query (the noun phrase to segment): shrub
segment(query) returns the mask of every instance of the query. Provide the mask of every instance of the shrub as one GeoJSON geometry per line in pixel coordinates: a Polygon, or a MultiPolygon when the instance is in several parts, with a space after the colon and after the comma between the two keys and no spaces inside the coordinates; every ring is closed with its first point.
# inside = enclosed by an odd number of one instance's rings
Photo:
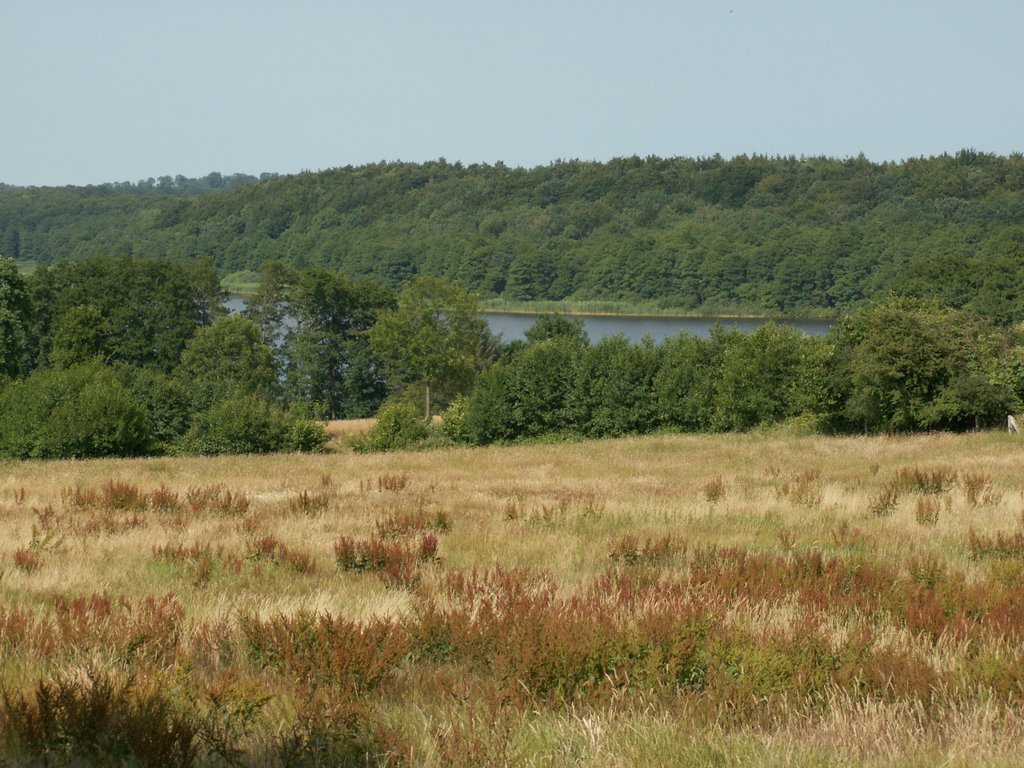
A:
{"type": "Polygon", "coordinates": [[[230,517],[239,516],[248,511],[251,499],[243,492],[233,492],[222,485],[190,487],[186,493],[186,499],[189,507],[194,514],[204,511],[230,517]]]}
{"type": "Polygon", "coordinates": [[[240,619],[241,630],[246,640],[250,659],[275,671],[310,684],[332,684],[341,692],[356,697],[364,695],[380,687],[409,651],[409,639],[400,626],[387,619],[376,619],[364,624],[328,614],[300,611],[290,616],[280,615],[263,620],[253,616],[245,616],[240,619]]]}
{"type": "Polygon", "coordinates": [[[405,474],[396,474],[388,473],[378,477],[377,484],[378,490],[382,492],[388,491],[393,492],[399,492],[408,487],[410,480],[409,476],[405,474]]]}
{"type": "Polygon", "coordinates": [[[410,403],[398,402],[390,402],[384,404],[377,413],[376,423],[365,436],[361,435],[354,438],[352,444],[354,449],[361,452],[399,450],[410,447],[429,437],[429,428],[418,408],[410,403]]]}
{"type": "Polygon", "coordinates": [[[329,436],[324,426],[321,422],[307,418],[291,415],[290,425],[284,447],[288,450],[300,452],[320,452],[325,449],[329,440],[329,436]]]}
{"type": "Polygon", "coordinates": [[[987,557],[1003,557],[1024,558],[1024,533],[1018,531],[1006,533],[999,531],[991,537],[976,533],[973,528],[968,531],[968,547],[971,559],[978,560],[987,557]]]}
{"type": "Polygon", "coordinates": [[[30,548],[19,548],[14,552],[13,559],[15,567],[27,573],[30,573],[37,570],[43,566],[44,562],[41,556],[30,548]]]}
{"type": "Polygon", "coordinates": [[[653,565],[666,564],[685,554],[686,547],[670,535],[666,535],[656,540],[649,537],[642,541],[638,536],[631,534],[625,534],[613,542],[610,548],[610,557],[613,562],[629,566],[636,565],[653,565]]]}
{"type": "Polygon", "coordinates": [[[375,524],[375,531],[377,538],[383,539],[407,537],[430,531],[447,532],[451,526],[451,522],[447,513],[442,510],[432,514],[423,509],[419,509],[414,512],[395,512],[382,519],[378,519],[375,524]]]}
{"type": "Polygon", "coordinates": [[[254,395],[238,395],[218,402],[207,411],[196,416],[188,433],[174,444],[174,452],[199,455],[261,453],[295,450],[303,451],[322,450],[329,439],[323,426],[254,395]]]}
{"type": "Polygon", "coordinates": [[[125,764],[183,766],[194,765],[197,755],[197,728],[192,719],[179,713],[157,686],[141,686],[131,679],[116,681],[105,673],[90,669],[79,675],[68,675],[52,680],[39,680],[32,693],[3,692],[0,701],[5,729],[26,757],[45,765],[125,764]]]}
{"type": "Polygon", "coordinates": [[[250,543],[249,550],[249,559],[266,561],[279,565],[287,566],[300,574],[315,574],[316,570],[315,559],[307,553],[292,549],[271,535],[267,535],[250,543]]]}
{"type": "Polygon", "coordinates": [[[915,505],[915,519],[920,525],[932,526],[937,524],[939,518],[940,506],[939,501],[933,496],[927,496],[923,495],[916,498],[915,505]]]}
{"type": "Polygon", "coordinates": [[[302,490],[289,504],[289,509],[294,512],[311,515],[323,512],[328,508],[333,498],[333,493],[328,487],[319,491],[314,491],[302,490]]]}
{"type": "Polygon", "coordinates": [[[899,490],[891,484],[886,484],[879,492],[869,503],[869,512],[876,517],[888,517],[894,512],[900,496],[899,490]]]}
{"type": "Polygon", "coordinates": [[[143,409],[110,369],[99,363],[89,363],[64,369],[49,369],[35,373],[23,381],[14,383],[0,393],[0,455],[13,458],[80,458],[141,455],[149,449],[149,432],[143,409]]]}
{"type": "Polygon", "coordinates": [[[188,431],[192,413],[189,390],[186,383],[151,367],[130,371],[128,384],[133,395],[145,412],[153,443],[153,450],[157,453],[166,452],[173,443],[188,431]]]}
{"type": "Polygon", "coordinates": [[[900,468],[894,475],[891,485],[900,491],[934,494],[941,494],[954,485],[957,480],[957,471],[947,468],[938,468],[930,470],[924,470],[917,468],[900,468]]]}
{"type": "Polygon", "coordinates": [[[453,442],[459,444],[472,443],[472,435],[467,424],[468,398],[463,395],[458,395],[443,413],[441,425],[441,434],[453,442]]]}
{"type": "Polygon", "coordinates": [[[725,481],[719,476],[703,485],[703,493],[706,500],[711,504],[715,504],[725,497],[727,489],[725,481]]]}
{"type": "Polygon", "coordinates": [[[467,404],[465,418],[466,429],[474,443],[500,442],[574,431],[578,425],[572,410],[574,393],[578,385],[583,347],[571,338],[557,337],[529,345],[509,360],[494,365],[479,377],[467,404]]]}
{"type": "Polygon", "coordinates": [[[606,338],[596,345],[583,351],[580,363],[579,381],[573,392],[572,409],[578,429],[588,436],[599,437],[648,432],[655,427],[656,421],[653,393],[653,382],[660,365],[661,351],[648,339],[632,345],[622,334],[606,338]]]}
{"type": "Polygon", "coordinates": [[[385,583],[391,586],[410,586],[418,580],[417,565],[436,561],[438,542],[436,535],[429,533],[420,537],[417,542],[409,543],[392,540],[386,541],[374,537],[367,540],[356,540],[342,535],[337,541],[334,546],[337,565],[341,570],[368,571],[377,573],[385,583]]]}
{"type": "Polygon", "coordinates": [[[997,504],[1002,499],[1002,494],[993,487],[991,478],[983,474],[965,473],[960,479],[964,494],[968,503],[972,506],[985,506],[997,504]]]}

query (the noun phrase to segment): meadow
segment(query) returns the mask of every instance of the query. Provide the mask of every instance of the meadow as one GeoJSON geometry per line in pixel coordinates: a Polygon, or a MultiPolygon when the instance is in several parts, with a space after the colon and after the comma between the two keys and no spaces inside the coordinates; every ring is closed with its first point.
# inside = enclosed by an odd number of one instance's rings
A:
{"type": "Polygon", "coordinates": [[[600,441],[357,455],[340,446],[325,454],[0,463],[0,764],[529,766],[796,765],[1019,765],[1024,724],[1024,450],[1020,438],[994,433],[829,438],[755,434],[719,436],[665,435],[600,441]]]}

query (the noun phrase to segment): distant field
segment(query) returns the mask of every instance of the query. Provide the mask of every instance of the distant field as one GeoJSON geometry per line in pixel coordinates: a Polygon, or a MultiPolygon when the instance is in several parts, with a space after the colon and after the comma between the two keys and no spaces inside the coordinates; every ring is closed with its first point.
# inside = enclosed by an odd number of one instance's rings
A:
{"type": "Polygon", "coordinates": [[[335,420],[327,422],[327,431],[331,438],[336,449],[340,449],[344,448],[344,438],[353,435],[365,433],[374,425],[376,419],[370,418],[365,419],[335,420]]]}
{"type": "MultiPolygon", "coordinates": [[[[1019,761],[1024,720],[1024,442],[999,433],[881,438],[784,438],[767,435],[667,436],[561,444],[366,455],[346,451],[308,455],[0,463],[0,762],[69,755],[83,764],[111,753],[154,764],[551,765],[1009,765],[1019,761]]],[[[329,426],[336,437],[369,428],[363,421],[329,426]]]]}

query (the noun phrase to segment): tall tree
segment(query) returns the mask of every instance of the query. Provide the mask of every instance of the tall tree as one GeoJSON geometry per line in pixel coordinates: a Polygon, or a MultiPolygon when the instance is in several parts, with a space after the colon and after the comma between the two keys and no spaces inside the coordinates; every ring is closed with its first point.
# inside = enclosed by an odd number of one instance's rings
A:
{"type": "Polygon", "coordinates": [[[235,315],[220,319],[211,326],[201,329],[187,344],[174,373],[191,394],[193,412],[206,411],[221,400],[240,395],[253,395],[266,399],[274,399],[277,387],[277,377],[270,348],[262,341],[259,329],[250,319],[235,315]]]}
{"type": "Polygon", "coordinates": [[[260,280],[256,293],[247,299],[246,304],[245,315],[254,321],[261,330],[265,343],[276,349],[282,344],[286,328],[285,322],[290,313],[289,294],[298,279],[296,271],[274,259],[263,263],[260,269],[260,280]]]}
{"type": "Polygon", "coordinates": [[[0,257],[0,374],[14,375],[21,371],[28,346],[32,307],[28,288],[24,279],[19,273],[14,259],[0,257]]]}
{"type": "Polygon", "coordinates": [[[370,416],[375,412],[386,395],[385,378],[370,351],[368,333],[381,311],[394,306],[393,293],[381,284],[369,281],[353,282],[344,276],[324,270],[314,269],[301,272],[288,292],[287,310],[294,323],[287,331],[283,350],[286,360],[286,390],[290,402],[309,404],[331,418],[349,418],[370,416]]]}
{"type": "Polygon", "coordinates": [[[194,278],[181,264],[161,259],[136,259],[120,257],[97,256],[73,262],[62,262],[49,269],[39,270],[31,277],[39,297],[39,329],[41,345],[45,345],[45,337],[60,326],[63,316],[79,307],[90,305],[98,311],[105,323],[107,356],[111,362],[121,362],[136,368],[153,366],[168,373],[177,363],[187,341],[219,311],[216,296],[211,296],[210,275],[194,278]]]}
{"type": "Polygon", "coordinates": [[[370,332],[371,347],[398,381],[407,383],[418,382],[424,386],[425,416],[431,417],[432,388],[466,389],[484,362],[488,334],[485,320],[480,316],[478,302],[468,291],[439,278],[421,275],[399,294],[397,308],[383,313],[370,332]]]}

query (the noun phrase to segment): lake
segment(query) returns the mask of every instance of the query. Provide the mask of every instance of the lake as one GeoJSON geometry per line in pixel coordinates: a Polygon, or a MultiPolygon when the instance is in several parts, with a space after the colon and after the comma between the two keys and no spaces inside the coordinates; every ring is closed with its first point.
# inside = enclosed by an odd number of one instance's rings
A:
{"type": "MultiPolygon", "coordinates": [[[[623,334],[633,343],[648,335],[657,343],[683,332],[706,339],[717,323],[724,328],[735,328],[743,332],[752,332],[767,321],[759,318],[709,317],[705,318],[691,317],[604,315],[576,315],[582,320],[591,342],[597,342],[606,337],[619,333],[623,334]]],[[[505,342],[524,339],[525,331],[537,320],[538,314],[488,312],[483,314],[489,325],[491,332],[502,337],[505,342]]],[[[808,335],[818,336],[827,334],[833,325],[830,321],[807,319],[776,319],[777,324],[793,327],[808,335]]],[[[239,312],[245,309],[245,298],[238,295],[231,295],[225,303],[230,312],[239,312]]]]}
{"type": "MultiPolygon", "coordinates": [[[[577,315],[582,320],[591,342],[597,342],[608,336],[622,333],[633,343],[649,335],[656,344],[684,332],[702,338],[707,338],[717,323],[726,329],[735,328],[743,332],[752,332],[768,321],[757,318],[712,317],[708,318],[659,316],[597,315],[577,315]]],[[[528,314],[489,312],[484,314],[493,333],[500,334],[505,341],[523,339],[525,332],[537,319],[538,314],[528,314]]],[[[808,335],[818,336],[827,334],[833,324],[826,320],[788,319],[777,319],[776,324],[793,327],[808,335]]]]}

